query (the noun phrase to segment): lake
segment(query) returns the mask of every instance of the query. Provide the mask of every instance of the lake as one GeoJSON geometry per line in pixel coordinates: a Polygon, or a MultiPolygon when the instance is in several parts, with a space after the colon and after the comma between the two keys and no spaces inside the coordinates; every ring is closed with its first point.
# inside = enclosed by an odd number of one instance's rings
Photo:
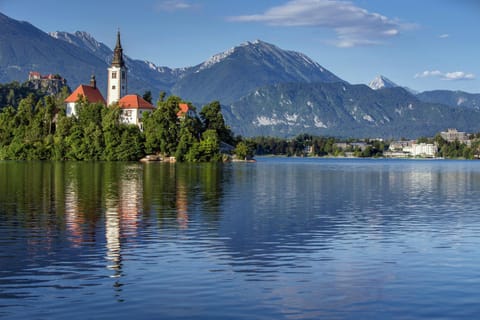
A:
{"type": "Polygon", "coordinates": [[[480,161],[259,158],[257,163],[195,164],[76,162],[0,162],[0,318],[13,319],[357,319],[474,319],[480,317],[480,161]]]}

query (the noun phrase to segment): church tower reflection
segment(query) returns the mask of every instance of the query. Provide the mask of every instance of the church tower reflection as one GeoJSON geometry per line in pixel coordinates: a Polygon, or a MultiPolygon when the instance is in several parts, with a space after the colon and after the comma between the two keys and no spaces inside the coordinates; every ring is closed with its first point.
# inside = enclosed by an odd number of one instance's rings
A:
{"type": "Polygon", "coordinates": [[[121,241],[120,230],[120,219],[116,205],[114,201],[107,199],[107,206],[105,216],[105,224],[106,246],[107,251],[106,253],[106,257],[108,261],[107,268],[114,271],[112,276],[110,277],[117,278],[121,277],[122,273],[121,241]]]}
{"type": "Polygon", "coordinates": [[[123,275],[123,265],[122,248],[126,241],[134,241],[135,236],[137,235],[138,223],[143,211],[143,183],[142,174],[139,174],[139,165],[122,166],[117,189],[110,193],[105,195],[105,203],[106,207],[105,216],[105,226],[107,269],[114,271],[110,277],[116,278],[114,286],[119,292],[122,286],[121,279],[123,275]]]}
{"type": "Polygon", "coordinates": [[[114,281],[113,285],[118,295],[121,290],[124,264],[122,252],[127,243],[135,242],[138,235],[139,222],[143,215],[144,207],[143,167],[139,164],[97,163],[78,166],[72,165],[65,186],[64,204],[66,229],[68,234],[68,240],[74,248],[82,248],[89,243],[104,246],[106,269],[110,271],[109,275],[114,281]]]}

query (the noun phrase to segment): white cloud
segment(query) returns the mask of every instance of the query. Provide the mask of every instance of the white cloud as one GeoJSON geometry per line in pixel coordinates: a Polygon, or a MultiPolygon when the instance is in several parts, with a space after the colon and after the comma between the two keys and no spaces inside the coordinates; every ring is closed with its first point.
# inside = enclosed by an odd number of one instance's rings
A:
{"type": "Polygon", "coordinates": [[[438,77],[442,76],[443,73],[438,70],[430,71],[427,70],[420,73],[418,73],[413,77],[418,78],[434,77],[438,77]]]}
{"type": "Polygon", "coordinates": [[[184,0],[161,0],[163,1],[158,1],[155,5],[155,9],[158,11],[162,11],[171,12],[175,11],[191,9],[196,7],[196,5],[192,4],[191,3],[184,0]]]}
{"type": "Polygon", "coordinates": [[[406,29],[414,27],[376,13],[372,13],[362,8],[358,7],[349,1],[339,0],[290,0],[283,5],[273,7],[260,14],[247,15],[232,17],[228,20],[238,22],[260,22],[275,26],[296,27],[305,26],[332,29],[336,34],[336,39],[332,43],[340,47],[351,47],[361,45],[370,45],[382,43],[386,39],[398,35],[402,29],[406,29]]]}
{"type": "Polygon", "coordinates": [[[439,38],[444,39],[448,38],[451,36],[448,34],[441,34],[439,37],[439,38]]]}
{"type": "Polygon", "coordinates": [[[439,78],[442,80],[472,80],[476,78],[476,76],[472,73],[467,73],[462,71],[448,72],[445,73],[438,70],[435,70],[431,71],[427,70],[420,73],[418,73],[413,77],[416,78],[421,78],[434,77],[439,78]]]}
{"type": "Polygon", "coordinates": [[[475,79],[475,75],[471,73],[467,73],[459,71],[455,72],[449,72],[444,75],[443,79],[446,80],[471,80],[475,79]]]}

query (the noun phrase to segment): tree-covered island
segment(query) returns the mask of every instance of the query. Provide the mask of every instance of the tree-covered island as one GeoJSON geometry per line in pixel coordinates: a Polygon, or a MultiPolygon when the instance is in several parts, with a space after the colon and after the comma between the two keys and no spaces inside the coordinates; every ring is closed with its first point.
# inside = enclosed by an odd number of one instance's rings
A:
{"type": "MultiPolygon", "coordinates": [[[[244,159],[253,155],[253,148],[249,148],[241,137],[235,137],[224,121],[219,102],[213,102],[203,107],[199,114],[195,112],[178,117],[179,105],[182,101],[180,97],[161,95],[156,108],[150,113],[144,113],[142,121],[143,130],[137,125],[126,124],[121,122],[121,110],[117,103],[107,107],[99,103],[90,103],[81,96],[77,102],[77,116],[66,116],[64,100],[68,93],[66,87],[57,95],[45,95],[38,91],[25,89],[25,85],[13,83],[0,86],[0,91],[6,93],[0,106],[0,160],[88,160],[129,161],[138,160],[149,154],[154,154],[166,158],[174,157],[178,161],[197,162],[222,161],[230,154],[240,159],[244,159]],[[24,97],[17,100],[17,96],[24,97]]],[[[148,92],[144,97],[149,99],[148,92]]],[[[191,110],[196,109],[190,104],[191,110]]]]}

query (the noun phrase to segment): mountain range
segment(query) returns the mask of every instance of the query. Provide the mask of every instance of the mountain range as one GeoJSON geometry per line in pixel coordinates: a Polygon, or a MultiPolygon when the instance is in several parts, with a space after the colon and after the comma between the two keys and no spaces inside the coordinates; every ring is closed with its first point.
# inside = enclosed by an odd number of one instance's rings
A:
{"type": "MultiPolygon", "coordinates": [[[[156,65],[148,61],[134,59],[126,55],[125,59],[128,70],[129,92],[141,94],[149,90],[155,95],[162,91],[179,96],[199,106],[214,100],[221,101],[226,121],[236,133],[247,136],[264,135],[289,137],[302,133],[350,137],[385,137],[389,138],[431,136],[441,130],[452,127],[469,132],[480,131],[480,95],[454,91],[433,91],[417,93],[407,88],[402,88],[384,76],[379,76],[367,86],[350,84],[302,53],[283,50],[272,44],[258,40],[244,43],[218,54],[195,66],[175,69],[156,65]]],[[[106,73],[113,54],[111,49],[86,32],[69,33],[60,31],[47,33],[26,22],[17,21],[0,13],[0,82],[25,81],[30,71],[59,74],[66,78],[72,89],[82,83],[88,83],[91,74],[95,74],[99,88],[106,93],[106,73]]]]}
{"type": "Polygon", "coordinates": [[[318,83],[298,84],[278,84],[259,89],[237,102],[225,107],[224,112],[227,122],[231,124],[234,132],[244,135],[282,136],[289,137],[300,132],[341,137],[400,138],[413,138],[423,136],[431,136],[450,127],[480,129],[478,122],[480,115],[479,111],[469,108],[454,108],[443,104],[423,102],[405,89],[398,87],[373,90],[365,85],[351,85],[343,83],[318,83]]]}

